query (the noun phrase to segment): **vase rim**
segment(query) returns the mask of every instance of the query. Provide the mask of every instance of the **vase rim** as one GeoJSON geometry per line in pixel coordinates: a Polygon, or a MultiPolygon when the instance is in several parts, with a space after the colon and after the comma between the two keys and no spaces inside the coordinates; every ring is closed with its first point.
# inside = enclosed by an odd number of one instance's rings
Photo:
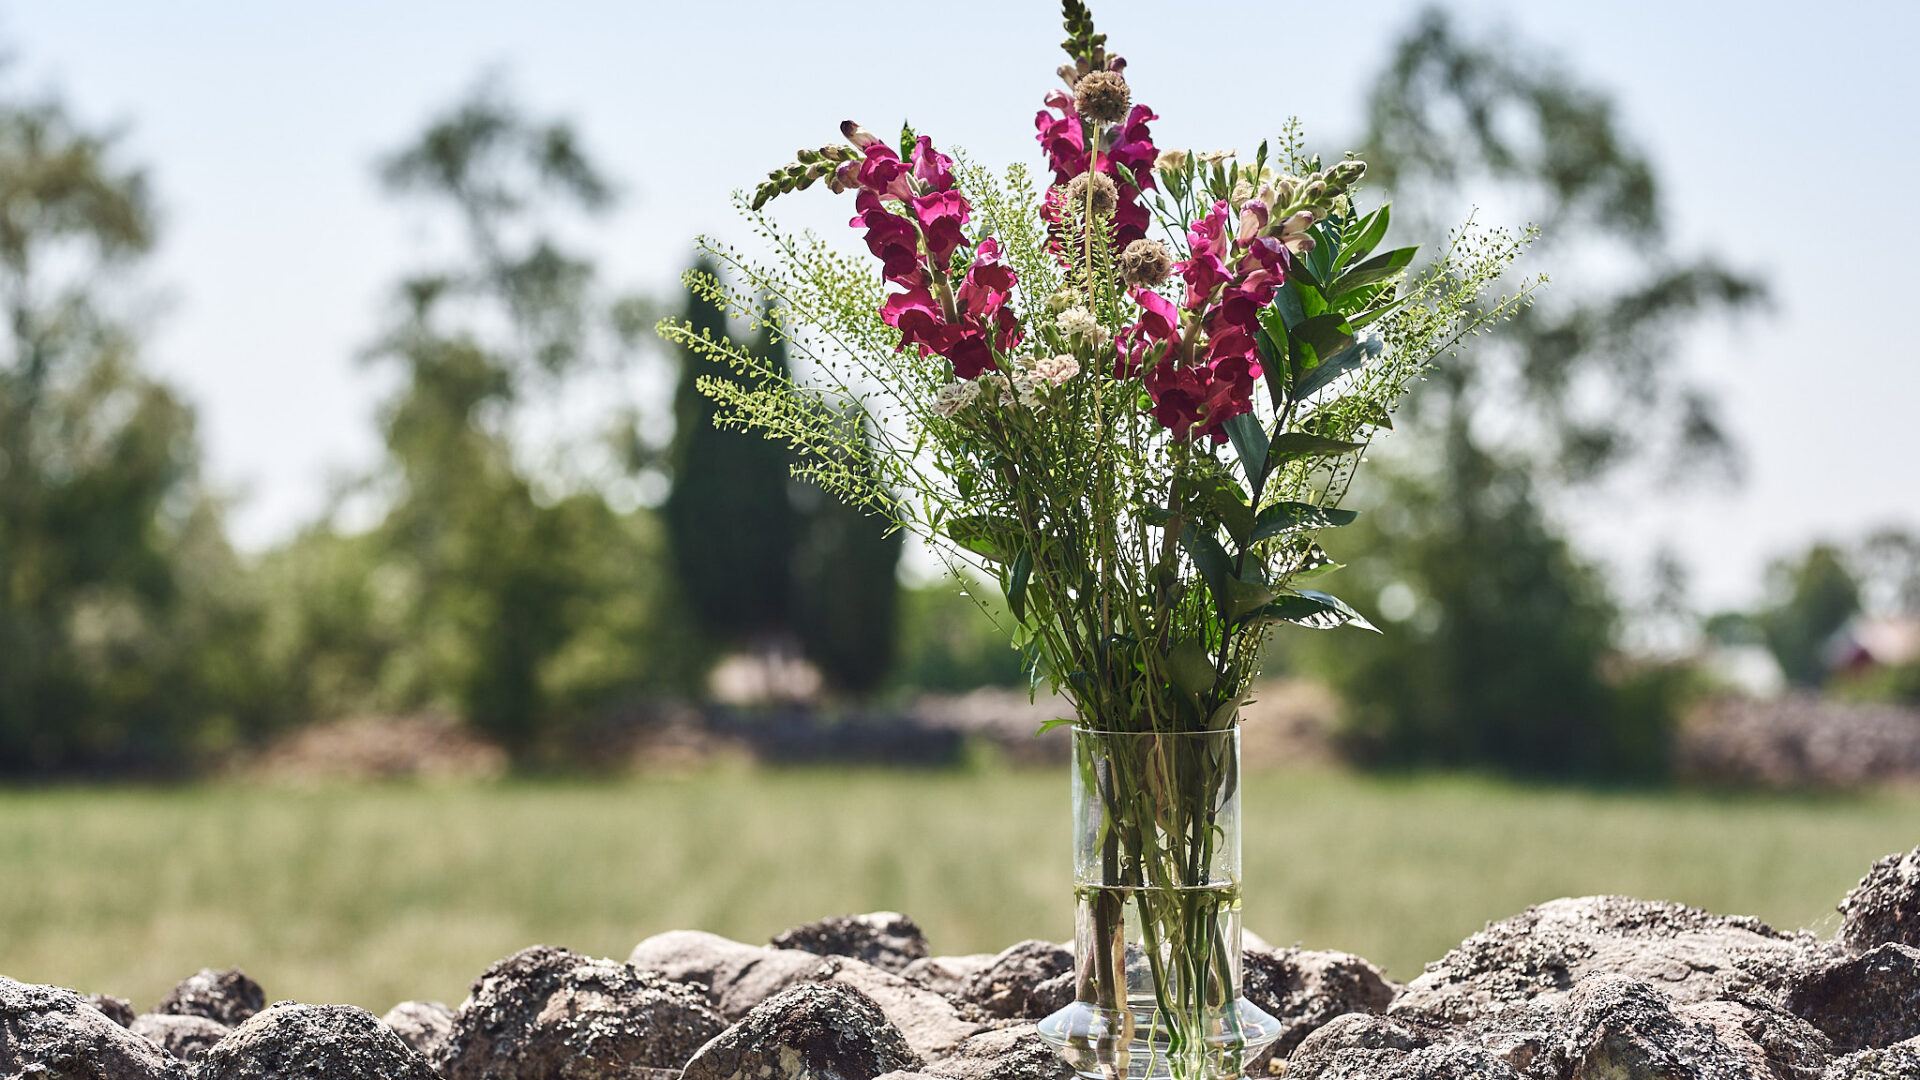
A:
{"type": "Polygon", "coordinates": [[[1071,731],[1077,735],[1081,734],[1102,736],[1143,737],[1215,737],[1239,734],[1240,723],[1236,721],[1232,726],[1226,728],[1190,731],[1167,731],[1145,730],[1130,731],[1094,728],[1076,724],[1071,727],[1071,731]]]}

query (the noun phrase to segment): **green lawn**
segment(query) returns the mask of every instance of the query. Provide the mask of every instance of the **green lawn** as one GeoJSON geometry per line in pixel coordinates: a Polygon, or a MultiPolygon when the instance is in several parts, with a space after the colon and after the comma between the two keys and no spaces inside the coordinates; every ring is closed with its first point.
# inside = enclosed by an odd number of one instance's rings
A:
{"type": "MultiPolygon", "coordinates": [[[[406,997],[460,1000],[468,982],[497,956],[539,941],[621,958],[638,939],[672,927],[702,927],[751,942],[823,914],[894,907],[918,918],[938,952],[990,951],[1025,936],[1070,936],[1065,774],[982,770],[931,774],[825,771],[716,773],[692,778],[442,787],[95,789],[0,791],[0,974],[119,994],[146,1008],[179,977],[201,966],[243,965],[276,998],[352,1002],[379,1011],[406,997]]],[[[1247,779],[1246,924],[1275,942],[1354,950],[1405,978],[1482,924],[1553,896],[1607,891],[1671,899],[1831,933],[1833,905],[1874,857],[1920,843],[1920,795],[1829,798],[1588,793],[1529,789],[1458,778],[1375,779],[1320,772],[1254,774],[1247,779]]]]}

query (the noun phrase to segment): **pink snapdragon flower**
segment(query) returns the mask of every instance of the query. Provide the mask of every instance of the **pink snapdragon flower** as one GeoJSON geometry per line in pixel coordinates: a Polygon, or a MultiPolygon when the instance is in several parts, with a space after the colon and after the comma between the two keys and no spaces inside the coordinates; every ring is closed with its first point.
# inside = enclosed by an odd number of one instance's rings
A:
{"type": "Polygon", "coordinates": [[[975,243],[968,267],[956,284],[951,268],[956,255],[969,245],[970,204],[955,187],[952,159],[935,150],[929,137],[917,138],[908,161],[864,129],[849,122],[841,129],[864,154],[849,176],[840,174],[858,189],[853,227],[864,228],[867,247],[882,263],[882,278],[902,288],[888,296],[879,314],[902,335],[898,348],[918,348],[922,355],[937,354],[949,360],[958,378],[968,381],[999,367],[995,356],[1010,353],[1021,341],[1018,319],[1009,303],[1018,276],[1002,261],[998,242],[989,237],[975,243]],[[900,203],[901,213],[886,204],[900,203]]]}

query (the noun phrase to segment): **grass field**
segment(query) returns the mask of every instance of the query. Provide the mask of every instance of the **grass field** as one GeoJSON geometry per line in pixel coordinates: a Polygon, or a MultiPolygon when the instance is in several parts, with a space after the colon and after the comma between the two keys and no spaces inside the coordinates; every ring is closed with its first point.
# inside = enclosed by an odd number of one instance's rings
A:
{"type": "MultiPolygon", "coordinates": [[[[638,939],[667,928],[700,927],[752,942],[820,914],[890,908],[912,913],[940,952],[991,951],[1022,937],[1069,937],[1065,775],[981,770],[930,774],[824,771],[722,773],[678,779],[424,787],[73,789],[0,791],[0,974],[127,996],[147,1008],[178,978],[202,966],[242,965],[276,998],[352,1002],[379,1011],[410,996],[457,1001],[488,962],[535,941],[621,958],[638,939]]],[[[1317,772],[1254,774],[1247,779],[1247,925],[1275,942],[1358,951],[1404,979],[1484,923],[1553,896],[1612,891],[1761,916],[1779,926],[1833,930],[1832,906],[1876,856],[1920,844],[1920,795],[1812,797],[1615,794],[1530,789],[1460,778],[1381,779],[1317,772]]]]}

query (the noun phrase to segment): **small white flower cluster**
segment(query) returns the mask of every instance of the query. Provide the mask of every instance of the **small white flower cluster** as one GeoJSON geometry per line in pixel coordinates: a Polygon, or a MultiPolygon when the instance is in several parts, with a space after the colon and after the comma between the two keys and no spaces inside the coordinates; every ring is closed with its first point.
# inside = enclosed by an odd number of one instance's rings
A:
{"type": "Polygon", "coordinates": [[[978,397],[981,389],[978,380],[959,380],[944,386],[934,401],[933,410],[940,416],[950,418],[978,397]]]}
{"type": "Polygon", "coordinates": [[[1033,371],[1036,378],[1058,387],[1080,372],[1080,367],[1076,359],[1069,355],[1060,355],[1048,358],[1040,358],[1034,362],[1033,371]]]}
{"type": "Polygon", "coordinates": [[[1071,355],[1063,354],[1049,357],[1022,356],[1015,360],[1015,370],[1009,372],[989,371],[972,380],[957,380],[943,387],[933,402],[933,411],[943,417],[951,418],[986,393],[991,394],[999,406],[1009,407],[1017,403],[1028,408],[1044,408],[1045,402],[1041,392],[1064,384],[1082,371],[1079,361],[1071,355]]]}
{"type": "Polygon", "coordinates": [[[1062,333],[1071,338],[1077,338],[1096,351],[1103,349],[1111,338],[1110,333],[1100,326],[1095,316],[1084,307],[1075,306],[1062,311],[1056,318],[1056,324],[1062,333]]]}

